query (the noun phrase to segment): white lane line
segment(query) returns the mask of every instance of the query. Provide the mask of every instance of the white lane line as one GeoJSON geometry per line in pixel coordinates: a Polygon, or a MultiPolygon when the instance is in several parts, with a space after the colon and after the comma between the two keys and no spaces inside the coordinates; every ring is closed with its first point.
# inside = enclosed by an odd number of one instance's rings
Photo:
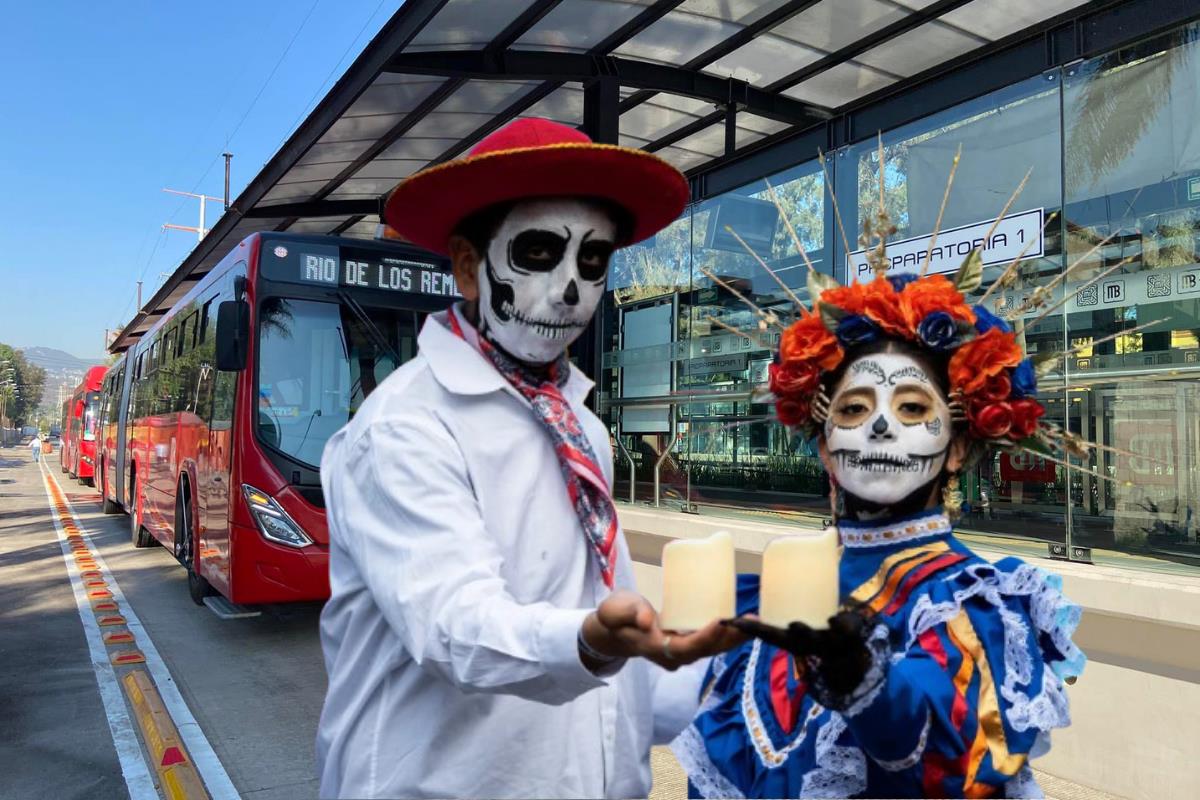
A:
{"type": "Polygon", "coordinates": [[[178,687],[145,628],[124,595],[112,572],[108,569],[102,556],[94,544],[91,532],[83,525],[64,491],[63,497],[83,537],[88,540],[97,563],[105,573],[109,589],[120,606],[128,628],[134,634],[138,646],[145,657],[147,667],[190,755],[203,780],[212,800],[239,800],[239,795],[225,769],[179,691],[178,687]]]}
{"type": "MultiPolygon", "coordinates": [[[[143,754],[136,729],[128,715],[124,695],[109,659],[109,655],[77,569],[49,485],[43,482],[44,489],[81,621],[100,695],[122,772],[131,800],[159,800],[159,795],[143,754]]],[[[38,469],[44,475],[50,474],[42,465],[38,469]]]]}

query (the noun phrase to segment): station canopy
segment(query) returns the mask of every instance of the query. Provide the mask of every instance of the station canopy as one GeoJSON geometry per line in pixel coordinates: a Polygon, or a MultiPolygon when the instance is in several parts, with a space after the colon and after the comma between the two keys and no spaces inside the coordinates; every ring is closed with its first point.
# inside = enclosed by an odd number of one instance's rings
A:
{"type": "Polygon", "coordinates": [[[462,155],[485,136],[517,117],[544,117],[584,129],[595,139],[653,151],[689,174],[815,126],[845,110],[917,80],[941,67],[1085,4],[1076,0],[557,0],[406,0],[320,103],[116,339],[113,351],[128,349],[240,240],[256,231],[288,231],[374,237],[382,201],[397,182],[423,168],[462,155]]]}

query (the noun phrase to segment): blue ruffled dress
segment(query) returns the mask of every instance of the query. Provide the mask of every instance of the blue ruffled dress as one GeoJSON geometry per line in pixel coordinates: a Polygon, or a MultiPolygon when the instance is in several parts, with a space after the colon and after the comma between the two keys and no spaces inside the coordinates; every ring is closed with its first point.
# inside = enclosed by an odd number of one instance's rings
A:
{"type": "MultiPolygon", "coordinates": [[[[866,679],[840,712],[823,707],[807,692],[803,668],[787,653],[756,639],[714,659],[703,685],[700,710],[692,723],[671,745],[688,774],[691,797],[1041,797],[1027,761],[1049,749],[1049,730],[1070,724],[1064,680],[1081,673],[1086,658],[1070,639],[1081,612],[1061,594],[1061,579],[1012,557],[991,565],[958,541],[941,509],[880,524],[839,523],[844,549],[839,568],[842,596],[867,605],[877,614],[869,643],[873,662],[866,679]]],[[[758,575],[742,575],[738,584],[739,614],[757,611],[758,575]]]]}

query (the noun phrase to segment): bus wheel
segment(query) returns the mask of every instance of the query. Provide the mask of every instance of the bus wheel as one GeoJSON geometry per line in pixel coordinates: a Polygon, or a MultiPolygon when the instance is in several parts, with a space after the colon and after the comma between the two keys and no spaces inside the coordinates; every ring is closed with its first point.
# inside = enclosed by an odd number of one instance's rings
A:
{"type": "Polygon", "coordinates": [[[188,592],[192,600],[198,605],[203,605],[205,597],[213,594],[213,589],[206,579],[195,570],[194,527],[192,523],[192,516],[190,498],[186,488],[187,484],[181,483],[177,492],[176,511],[175,544],[176,556],[182,563],[187,571],[188,592]]]}
{"type": "Polygon", "coordinates": [[[134,547],[139,548],[143,548],[151,546],[155,541],[150,534],[141,523],[139,506],[135,492],[132,503],[130,505],[130,514],[131,536],[134,547]]]}
{"type": "Polygon", "coordinates": [[[113,514],[118,513],[121,509],[117,503],[109,499],[108,494],[109,487],[107,482],[108,472],[107,468],[101,467],[99,484],[102,498],[102,512],[105,514],[113,514]]]}

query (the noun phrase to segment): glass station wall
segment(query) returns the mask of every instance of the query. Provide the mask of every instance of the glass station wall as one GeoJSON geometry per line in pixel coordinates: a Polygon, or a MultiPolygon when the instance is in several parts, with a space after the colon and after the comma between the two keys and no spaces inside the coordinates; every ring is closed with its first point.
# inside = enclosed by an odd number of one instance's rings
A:
{"type": "MultiPolygon", "coordinates": [[[[1096,560],[1133,554],[1200,566],[1196,506],[1200,445],[1200,133],[1200,26],[1190,25],[1161,37],[1033,78],[881,135],[884,160],[882,201],[898,230],[889,249],[899,271],[918,271],[920,266],[904,259],[904,240],[933,232],[955,153],[962,152],[937,242],[948,255],[931,268],[955,270],[954,248],[983,236],[1028,171],[1024,186],[985,252],[985,292],[1018,252],[1024,256],[1013,286],[990,294],[988,305],[1023,317],[1029,352],[1065,351],[1061,369],[1042,380],[1038,391],[1049,421],[1102,446],[1083,459],[1069,459],[1077,469],[1023,454],[994,454],[963,477],[970,510],[962,527],[996,535],[1097,548],[1096,560]],[[1049,298],[1039,308],[1028,308],[1035,289],[1049,298]]],[[[828,516],[828,482],[810,443],[789,439],[782,427],[769,421],[769,408],[750,403],[750,389],[762,383],[778,334],[739,298],[739,294],[787,324],[797,299],[807,302],[805,262],[787,222],[816,269],[846,282],[861,272],[857,240],[862,218],[880,206],[878,146],[874,137],[794,167],[695,206],[653,241],[618,254],[603,317],[604,351],[597,404],[623,447],[617,454],[617,497],[629,499],[632,460],[638,500],[653,500],[656,462],[660,502],[828,516]]]]}

